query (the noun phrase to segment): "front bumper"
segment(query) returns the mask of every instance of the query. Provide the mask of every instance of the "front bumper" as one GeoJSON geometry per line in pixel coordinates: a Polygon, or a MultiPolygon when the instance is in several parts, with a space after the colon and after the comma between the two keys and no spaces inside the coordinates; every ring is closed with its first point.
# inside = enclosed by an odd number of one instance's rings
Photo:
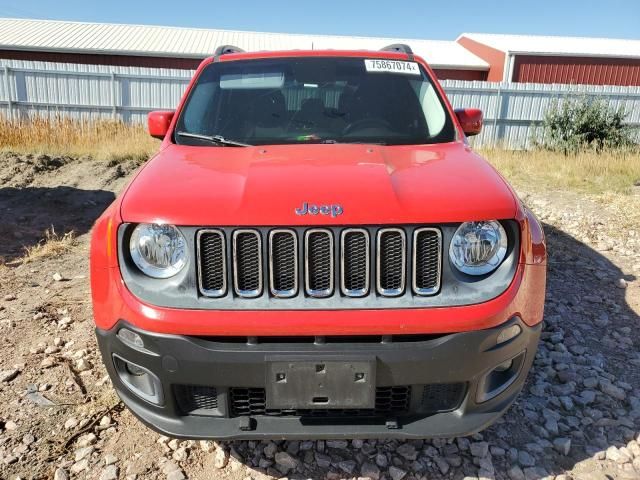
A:
{"type": "Polygon", "coordinates": [[[381,341],[375,337],[329,338],[322,344],[291,338],[271,339],[250,344],[243,339],[232,339],[158,334],[141,330],[121,321],[109,330],[96,329],[98,341],[107,370],[120,397],[134,414],[155,430],[169,436],[194,439],[335,438],[405,438],[450,437],[470,434],[483,429],[497,419],[512,403],[521,389],[534,358],[541,329],[540,324],[529,326],[516,316],[496,328],[440,335],[391,337],[381,341]],[[375,386],[382,391],[387,387],[396,387],[404,392],[402,407],[377,409],[365,410],[329,410],[318,416],[307,410],[269,410],[259,392],[266,388],[269,361],[276,356],[285,362],[354,359],[370,359],[375,366],[375,386]],[[124,361],[146,370],[156,391],[145,399],[131,387],[123,370],[124,361]],[[123,327],[137,333],[144,343],[144,349],[125,342],[116,333],[123,327]],[[519,335],[498,345],[496,341],[501,331],[514,325],[521,327],[519,335]],[[487,375],[497,366],[511,360],[511,372],[487,375]],[[243,391],[244,407],[238,409],[236,394],[243,391]],[[245,409],[249,396],[257,402],[258,408],[245,409]],[[185,410],[185,391],[196,397],[187,400],[185,410]]]}

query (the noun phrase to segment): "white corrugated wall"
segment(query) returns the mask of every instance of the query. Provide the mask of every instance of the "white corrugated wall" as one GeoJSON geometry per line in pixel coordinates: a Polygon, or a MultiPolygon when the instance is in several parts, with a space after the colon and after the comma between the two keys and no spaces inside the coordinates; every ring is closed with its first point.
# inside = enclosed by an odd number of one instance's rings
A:
{"type": "MultiPolygon", "coordinates": [[[[93,118],[118,119],[128,122],[144,122],[148,111],[175,108],[194,72],[185,70],[137,67],[88,65],[16,60],[0,60],[0,114],[16,116],[42,115],[46,116],[67,115],[77,118],[93,118]]],[[[629,115],[627,119],[629,123],[640,127],[640,87],[521,84],[456,81],[449,80],[442,82],[453,107],[473,107],[482,109],[486,118],[483,132],[471,142],[476,146],[504,146],[518,149],[527,147],[546,111],[554,102],[577,96],[595,97],[615,108],[623,108],[629,115]]]]}

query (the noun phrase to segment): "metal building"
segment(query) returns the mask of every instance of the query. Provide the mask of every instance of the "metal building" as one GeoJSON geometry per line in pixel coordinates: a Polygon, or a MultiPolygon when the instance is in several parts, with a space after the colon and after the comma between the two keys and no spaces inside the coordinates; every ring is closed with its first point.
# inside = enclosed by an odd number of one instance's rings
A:
{"type": "Polygon", "coordinates": [[[441,79],[485,80],[490,65],[456,42],[412,39],[289,34],[152,26],[4,18],[0,20],[0,59],[48,62],[194,70],[201,60],[211,55],[218,45],[232,44],[249,51],[305,49],[353,49],[376,50],[393,43],[409,43],[416,54],[426,59],[441,79]]]}
{"type": "Polygon", "coordinates": [[[640,40],[567,37],[508,35],[465,33],[458,37],[457,42],[485,61],[490,65],[487,77],[487,81],[508,81],[526,83],[640,86],[640,40]]]}

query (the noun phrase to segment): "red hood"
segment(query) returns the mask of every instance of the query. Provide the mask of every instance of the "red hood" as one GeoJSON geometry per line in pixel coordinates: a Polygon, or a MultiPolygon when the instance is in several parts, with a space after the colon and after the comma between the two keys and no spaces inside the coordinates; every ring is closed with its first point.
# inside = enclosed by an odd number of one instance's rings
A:
{"type": "Polygon", "coordinates": [[[121,207],[124,222],[164,222],[180,225],[203,225],[222,226],[245,225],[306,225],[438,223],[472,220],[515,218],[517,205],[511,190],[491,166],[461,143],[422,146],[379,146],[331,144],[267,146],[246,148],[169,146],[143,168],[125,194],[121,207]],[[330,215],[295,215],[295,209],[302,207],[304,202],[317,205],[341,205],[343,213],[335,218],[330,215]]]}

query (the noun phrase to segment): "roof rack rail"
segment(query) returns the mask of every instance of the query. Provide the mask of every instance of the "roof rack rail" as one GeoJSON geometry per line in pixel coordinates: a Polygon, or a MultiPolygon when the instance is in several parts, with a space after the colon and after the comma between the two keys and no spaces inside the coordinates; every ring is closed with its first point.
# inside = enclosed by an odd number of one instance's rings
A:
{"type": "Polygon", "coordinates": [[[217,47],[214,53],[214,57],[218,57],[222,55],[234,53],[241,53],[245,52],[244,50],[238,47],[231,45],[222,45],[218,47],[217,47]]]}
{"type": "Polygon", "coordinates": [[[409,55],[413,55],[413,52],[410,46],[406,44],[402,44],[398,43],[399,44],[391,44],[386,46],[381,49],[381,51],[387,51],[405,53],[409,55]]]}

